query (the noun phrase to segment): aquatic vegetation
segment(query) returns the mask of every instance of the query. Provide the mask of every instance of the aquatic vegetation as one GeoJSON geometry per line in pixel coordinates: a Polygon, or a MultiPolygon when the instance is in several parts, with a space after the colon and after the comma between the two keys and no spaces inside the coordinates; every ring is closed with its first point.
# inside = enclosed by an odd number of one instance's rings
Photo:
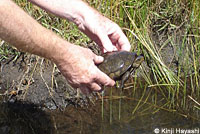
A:
{"type": "MultiPolygon", "coordinates": [[[[190,1],[177,1],[173,0],[159,1],[148,0],[144,1],[140,0],[127,0],[123,1],[115,0],[109,1],[105,0],[99,1],[93,0],[89,0],[90,3],[105,15],[120,25],[129,39],[132,45],[132,51],[144,54],[147,63],[142,65],[141,69],[138,71],[144,80],[142,84],[146,83],[147,87],[143,86],[144,90],[153,90],[151,95],[146,98],[143,95],[134,109],[133,114],[141,104],[141,101],[147,100],[151,97],[152,104],[156,104],[160,96],[166,101],[164,105],[165,109],[173,109],[177,112],[180,111],[184,113],[183,111],[191,111],[199,113],[199,95],[200,91],[199,86],[199,49],[200,45],[199,32],[200,10],[199,6],[200,2],[196,0],[190,1]]],[[[131,87],[135,94],[138,83],[134,82],[131,87]]],[[[138,80],[136,76],[133,81],[138,80]]],[[[187,117],[188,115],[182,114],[187,117]]]]}

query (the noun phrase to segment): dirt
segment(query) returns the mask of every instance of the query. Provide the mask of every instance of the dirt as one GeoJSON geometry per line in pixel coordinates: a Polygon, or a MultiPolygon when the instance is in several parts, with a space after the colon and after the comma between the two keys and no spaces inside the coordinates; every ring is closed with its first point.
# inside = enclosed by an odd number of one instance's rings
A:
{"type": "Polygon", "coordinates": [[[22,53],[22,54],[17,57],[16,60],[11,60],[13,61],[6,60],[3,62],[1,62],[0,83],[0,93],[4,96],[4,100],[8,100],[10,102],[14,102],[21,101],[37,105],[43,106],[50,109],[63,108],[69,105],[73,105],[77,107],[79,106],[83,106],[87,104],[88,100],[83,94],[79,94],[76,89],[74,89],[69,85],[65,79],[54,65],[54,64],[49,61],[39,57],[32,55],[22,53]]]}

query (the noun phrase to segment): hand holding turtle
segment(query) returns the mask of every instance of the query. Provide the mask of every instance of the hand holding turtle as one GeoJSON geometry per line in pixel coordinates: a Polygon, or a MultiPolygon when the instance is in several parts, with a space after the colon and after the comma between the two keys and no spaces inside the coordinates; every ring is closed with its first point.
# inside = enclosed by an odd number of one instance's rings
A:
{"type": "MultiPolygon", "coordinates": [[[[94,9],[81,0],[58,0],[60,1],[52,0],[48,1],[34,0],[29,0],[37,5],[50,12],[56,15],[71,21],[75,23],[78,27],[84,33],[98,44],[103,52],[110,52],[118,50],[123,50],[130,51],[130,44],[128,40],[118,25],[102,15],[94,9]]],[[[96,56],[90,51],[77,46],[77,50],[72,50],[72,54],[71,59],[66,58],[62,60],[59,64],[57,64],[62,73],[67,79],[73,87],[79,87],[83,90],[88,89],[95,90],[99,90],[101,85],[114,85],[112,80],[104,73],[99,70],[95,65],[96,64],[101,62],[94,60],[96,56]],[[69,62],[69,64],[65,64],[69,62]]]]}
{"type": "Polygon", "coordinates": [[[118,50],[124,50],[129,51],[130,49],[130,44],[127,38],[124,34],[121,29],[118,25],[102,15],[97,11],[81,0],[58,0],[60,1],[54,0],[47,1],[35,0],[28,0],[30,1],[41,7],[46,10],[56,15],[66,19],[75,23],[78,27],[84,33],[98,44],[103,52],[110,52],[118,50]]]}
{"type": "Polygon", "coordinates": [[[86,94],[90,92],[92,91],[90,90],[97,91],[101,90],[101,85],[110,86],[114,86],[115,82],[104,73],[99,70],[95,64],[98,64],[102,62],[103,61],[103,57],[95,55],[91,50],[79,46],[73,45],[71,45],[70,48],[71,51],[67,53],[64,53],[64,50],[62,57],[57,58],[54,62],[58,65],[57,66],[61,72],[72,86],[76,88],[80,88],[82,92],[86,94]]]}
{"type": "Polygon", "coordinates": [[[130,51],[131,46],[127,38],[118,25],[109,19],[105,17],[98,12],[94,9],[90,7],[86,7],[88,8],[84,14],[84,11],[82,15],[84,19],[81,19],[77,24],[80,30],[83,32],[94,41],[98,44],[101,49],[103,53],[108,52],[110,52],[120,50],[130,51]]]}

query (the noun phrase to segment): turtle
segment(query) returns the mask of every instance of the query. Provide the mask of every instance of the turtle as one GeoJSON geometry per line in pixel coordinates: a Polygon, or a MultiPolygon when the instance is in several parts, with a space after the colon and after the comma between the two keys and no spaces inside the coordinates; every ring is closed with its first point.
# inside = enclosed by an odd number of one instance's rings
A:
{"type": "Polygon", "coordinates": [[[104,53],[106,54],[102,55],[104,57],[104,61],[97,66],[101,71],[105,73],[111,78],[116,81],[121,81],[120,88],[122,89],[124,88],[124,84],[128,79],[130,76],[130,74],[134,72],[141,64],[144,60],[144,56],[141,54],[142,55],[138,55],[134,52],[124,51],[113,51],[115,52],[104,53]]]}

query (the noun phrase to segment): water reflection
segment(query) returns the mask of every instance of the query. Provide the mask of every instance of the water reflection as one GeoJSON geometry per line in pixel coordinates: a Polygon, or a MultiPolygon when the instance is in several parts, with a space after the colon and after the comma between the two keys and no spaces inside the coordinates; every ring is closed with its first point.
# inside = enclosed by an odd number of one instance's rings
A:
{"type": "Polygon", "coordinates": [[[21,102],[16,102],[18,103],[0,103],[0,134],[54,134],[54,128],[53,123],[50,116],[39,108],[33,104],[25,104],[21,102]]]}
{"type": "Polygon", "coordinates": [[[137,111],[135,115],[131,115],[130,105],[131,101],[122,103],[121,111],[120,120],[119,119],[119,101],[112,101],[112,107],[109,102],[104,102],[103,114],[101,108],[101,101],[95,106],[89,108],[91,109],[75,108],[71,107],[63,112],[57,111],[51,112],[52,118],[54,118],[54,123],[56,127],[56,133],[63,134],[69,133],[74,134],[149,134],[153,133],[156,128],[162,129],[163,128],[167,128],[172,129],[170,128],[192,129],[196,128],[200,129],[200,123],[196,121],[189,120],[177,114],[164,111],[159,111],[155,112],[154,109],[150,109],[145,115],[137,111]],[[103,119],[102,116],[103,115],[103,119]]]}
{"type": "Polygon", "coordinates": [[[119,100],[105,101],[102,110],[101,99],[95,106],[91,106],[88,108],[76,108],[72,106],[67,107],[64,111],[57,110],[51,111],[46,110],[45,112],[36,106],[32,104],[25,104],[20,102],[16,103],[0,103],[0,134],[151,134],[157,128],[169,128],[167,129],[176,128],[187,129],[200,128],[200,123],[196,121],[189,120],[179,115],[164,111],[158,111],[152,108],[148,108],[148,105],[143,105],[143,108],[136,112],[132,116],[133,107],[137,104],[133,101],[122,99],[124,100],[119,100]],[[121,105],[119,110],[119,104],[121,105]]]}

